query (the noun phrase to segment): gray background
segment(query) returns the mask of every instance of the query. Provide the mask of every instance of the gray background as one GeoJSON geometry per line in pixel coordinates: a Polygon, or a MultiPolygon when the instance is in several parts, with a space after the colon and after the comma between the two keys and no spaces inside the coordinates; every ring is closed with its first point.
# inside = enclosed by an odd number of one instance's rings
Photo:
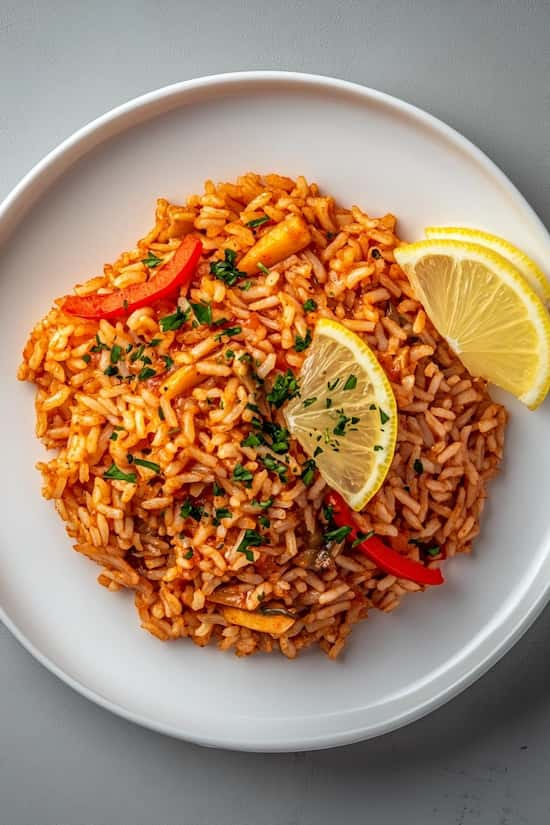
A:
{"type": "MultiPolygon", "coordinates": [[[[321,73],[354,80],[404,98],[442,118],[483,148],[516,183],[546,224],[550,225],[550,3],[503,0],[389,0],[310,2],[299,0],[187,0],[101,0],[82,2],[75,0],[0,0],[0,198],[49,150],[83,124],[121,102],[165,84],[200,75],[240,69],[279,68],[321,73]]],[[[471,689],[429,717],[381,739],[332,751],[290,755],[253,755],[206,750],[139,729],[90,704],[44,670],[0,626],[0,825],[321,825],[367,823],[382,825],[546,825],[550,820],[550,613],[548,609],[513,651],[471,689]]],[[[518,552],[528,552],[518,529],[518,552]]]]}

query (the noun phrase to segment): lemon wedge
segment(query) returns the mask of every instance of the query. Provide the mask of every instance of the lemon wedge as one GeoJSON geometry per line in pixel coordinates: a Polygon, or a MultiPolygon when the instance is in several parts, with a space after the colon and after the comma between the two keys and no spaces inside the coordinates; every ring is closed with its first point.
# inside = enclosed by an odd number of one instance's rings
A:
{"type": "Polygon", "coordinates": [[[450,239],[434,239],[401,246],[395,250],[395,259],[408,276],[416,294],[436,328],[447,340],[472,375],[482,377],[512,393],[533,410],[541,403],[550,389],[550,318],[541,300],[514,266],[499,254],[484,246],[450,239]]]}
{"type": "Polygon", "coordinates": [[[550,305],[550,284],[544,273],[530,257],[508,241],[498,236],[479,230],[465,227],[445,226],[438,227],[430,226],[425,229],[425,234],[428,239],[449,239],[475,243],[486,247],[499,254],[507,260],[519,271],[546,306],[550,305]]]}
{"type": "Polygon", "coordinates": [[[340,493],[352,509],[360,510],[378,490],[386,477],[394,455],[397,430],[397,408],[391,385],[375,354],[361,338],[338,322],[328,319],[322,319],[317,322],[312,342],[300,373],[300,395],[287,403],[284,413],[289,430],[316,464],[327,484],[340,493]]]}

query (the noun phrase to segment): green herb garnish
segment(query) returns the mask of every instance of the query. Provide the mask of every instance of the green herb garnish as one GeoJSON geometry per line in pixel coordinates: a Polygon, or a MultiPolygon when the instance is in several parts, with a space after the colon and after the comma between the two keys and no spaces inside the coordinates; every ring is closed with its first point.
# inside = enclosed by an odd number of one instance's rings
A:
{"type": "Polygon", "coordinates": [[[149,379],[156,375],[156,371],[147,366],[141,369],[137,376],[139,381],[144,381],[149,379]]]}
{"type": "Polygon", "coordinates": [[[114,480],[119,480],[124,481],[130,483],[136,483],[137,479],[136,474],[132,472],[126,473],[117,467],[117,465],[113,462],[106,472],[105,472],[103,477],[114,480]]]}
{"type": "Polygon", "coordinates": [[[165,420],[165,415],[161,406],[159,405],[157,410],[158,414],[160,420],[163,421],[165,420]]]}
{"type": "Polygon", "coordinates": [[[331,391],[335,389],[338,384],[340,380],[340,378],[336,378],[333,382],[327,382],[327,388],[331,391]]]}
{"type": "Polygon", "coordinates": [[[270,498],[262,502],[263,501],[259,501],[255,500],[251,503],[255,506],[257,506],[263,509],[266,509],[273,505],[273,500],[274,499],[270,498]]]}
{"type": "Polygon", "coordinates": [[[238,287],[240,291],[248,291],[252,286],[252,280],[248,280],[238,287]]]}
{"type": "Polygon", "coordinates": [[[95,335],[96,344],[91,348],[91,352],[96,353],[109,349],[108,345],[101,341],[98,334],[95,335]]]}
{"type": "Polygon", "coordinates": [[[424,469],[422,461],[418,459],[414,459],[416,460],[413,463],[413,467],[414,471],[418,474],[422,474],[424,471],[424,469]]]}
{"type": "Polygon", "coordinates": [[[258,269],[262,271],[264,274],[269,275],[271,274],[269,269],[261,262],[259,262],[258,265],[258,269]]]}
{"type": "Polygon", "coordinates": [[[180,328],[189,318],[190,311],[189,308],[184,311],[178,306],[176,312],[170,315],[162,317],[159,321],[162,332],[170,331],[174,331],[180,328]]]}
{"type": "Polygon", "coordinates": [[[183,518],[191,518],[196,521],[200,521],[204,512],[203,506],[194,502],[190,497],[187,497],[182,504],[180,508],[180,516],[183,518]]]}
{"type": "Polygon", "coordinates": [[[350,374],[345,383],[343,389],[345,391],[355,389],[357,385],[357,378],[354,374],[350,374]]]}
{"type": "Polygon", "coordinates": [[[253,433],[251,433],[241,442],[242,446],[252,448],[260,446],[262,443],[263,439],[259,436],[253,433]]]}
{"type": "Polygon", "coordinates": [[[115,366],[111,364],[107,366],[108,367],[104,370],[104,374],[108,376],[114,376],[118,375],[118,367],[115,366]]]}
{"type": "Polygon", "coordinates": [[[161,355],[160,357],[163,361],[165,365],[166,370],[167,370],[171,369],[174,364],[174,361],[170,356],[166,355],[161,355]]]}
{"type": "Polygon", "coordinates": [[[306,313],[314,311],[317,309],[317,305],[316,301],[310,298],[305,301],[303,305],[303,308],[306,313]]]}
{"type": "Polygon", "coordinates": [[[193,550],[191,549],[184,554],[184,559],[189,560],[192,558],[193,558],[193,550]]]}
{"type": "Polygon", "coordinates": [[[234,351],[230,349],[227,349],[225,353],[225,357],[227,360],[231,360],[234,359],[235,355],[234,351]]]}
{"type": "Polygon", "coordinates": [[[91,360],[91,355],[88,353],[87,353],[82,356],[82,360],[87,364],[89,364],[91,360]]]}
{"type": "Polygon", "coordinates": [[[213,482],[213,494],[214,496],[218,496],[223,495],[224,491],[224,490],[217,482],[213,482]]]}
{"type": "Polygon", "coordinates": [[[150,249],[148,255],[148,256],[140,261],[150,268],[154,268],[158,266],[163,260],[155,255],[150,249]]]}
{"type": "Polygon", "coordinates": [[[317,401],[317,397],[312,397],[303,401],[303,407],[306,408],[308,407],[317,401]]]}
{"type": "Polygon", "coordinates": [[[268,517],[264,515],[259,515],[257,520],[260,525],[266,529],[270,527],[270,523],[271,523],[268,517]]]}
{"type": "Polygon", "coordinates": [[[389,421],[390,416],[381,408],[379,408],[379,411],[381,423],[382,426],[389,421]]]}
{"type": "Polygon", "coordinates": [[[207,303],[195,303],[189,302],[198,323],[202,325],[210,326],[212,322],[212,314],[211,305],[207,303]]]}
{"type": "Polygon", "coordinates": [[[160,343],[162,339],[158,338],[154,338],[149,342],[149,346],[151,347],[155,347],[160,343]]]}
{"type": "Polygon", "coordinates": [[[375,530],[371,530],[366,533],[359,531],[357,533],[357,537],[352,543],[351,547],[353,548],[372,537],[375,533],[375,530]]]}
{"type": "Polygon", "coordinates": [[[240,271],[235,265],[237,255],[235,251],[231,249],[224,249],[224,260],[218,260],[210,263],[210,273],[223,282],[228,286],[233,286],[240,277],[245,277],[246,273],[240,271]]]}
{"type": "Polygon", "coordinates": [[[310,329],[308,329],[305,336],[296,335],[295,340],[294,348],[296,352],[301,352],[308,348],[311,343],[312,338],[310,329]]]}
{"type": "Polygon", "coordinates": [[[377,444],[378,445],[374,445],[373,450],[376,451],[381,451],[384,449],[383,445],[377,444]]]}
{"type": "Polygon", "coordinates": [[[221,342],[222,337],[225,335],[229,337],[240,334],[242,330],[242,326],[236,326],[232,327],[229,327],[221,331],[214,336],[216,341],[221,342]]]}
{"type": "Polygon", "coordinates": [[[378,259],[382,257],[380,251],[376,248],[372,248],[371,251],[371,256],[376,259],[378,259]]]}
{"type": "Polygon", "coordinates": [[[290,369],[287,369],[286,373],[277,376],[270,393],[266,395],[267,400],[277,408],[281,407],[285,401],[289,400],[299,395],[299,385],[296,378],[290,369]]]}
{"type": "Polygon", "coordinates": [[[339,543],[343,541],[347,535],[351,532],[352,528],[348,526],[343,526],[329,531],[324,534],[324,539],[326,543],[333,542],[339,543]]]}
{"type": "Polygon", "coordinates": [[[302,466],[302,472],[300,477],[303,482],[306,486],[310,486],[313,482],[315,474],[316,467],[316,463],[313,459],[309,459],[302,466]]]}
{"type": "Polygon", "coordinates": [[[220,523],[223,518],[229,518],[232,516],[232,512],[227,508],[222,507],[215,509],[213,520],[213,524],[217,527],[220,523]]]}
{"type": "Polygon", "coordinates": [[[269,216],[265,215],[259,218],[254,219],[246,223],[246,227],[247,226],[251,228],[255,228],[260,226],[270,221],[269,216]]]}
{"type": "Polygon", "coordinates": [[[248,470],[241,465],[242,464],[237,464],[234,469],[232,474],[233,480],[243,483],[245,487],[250,488],[252,485],[253,478],[253,474],[248,470]]]}
{"type": "Polygon", "coordinates": [[[160,472],[160,464],[153,462],[147,460],[134,457],[133,459],[133,463],[138,466],[142,466],[143,467],[151,470],[157,474],[161,473],[160,472]]]}
{"type": "Polygon", "coordinates": [[[145,349],[145,345],[144,344],[140,344],[138,348],[133,352],[129,359],[131,363],[133,363],[137,360],[141,359],[142,356],[145,349]]]}
{"type": "Polygon", "coordinates": [[[282,483],[285,484],[287,483],[287,467],[283,464],[277,461],[270,455],[261,456],[261,460],[267,470],[273,472],[278,475],[282,483]]]}
{"type": "Polygon", "coordinates": [[[248,549],[250,547],[259,546],[265,543],[263,538],[256,530],[247,529],[236,551],[243,553],[246,557],[248,561],[253,562],[254,560],[254,553],[248,549]]]}

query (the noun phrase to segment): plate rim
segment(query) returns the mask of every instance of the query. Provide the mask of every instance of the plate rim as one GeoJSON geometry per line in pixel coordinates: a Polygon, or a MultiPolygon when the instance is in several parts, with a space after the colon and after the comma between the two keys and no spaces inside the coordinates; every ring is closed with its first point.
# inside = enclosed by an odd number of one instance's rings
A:
{"type": "MultiPolygon", "coordinates": [[[[501,169],[478,147],[458,131],[430,113],[397,97],[351,81],[317,74],[274,70],[251,70],[207,75],[170,84],[130,99],[94,119],[71,134],[36,163],[11,190],[0,205],[0,241],[5,242],[27,213],[55,182],[79,160],[106,141],[133,126],[125,122],[141,110],[144,117],[138,122],[144,122],[155,117],[155,105],[159,115],[170,110],[169,102],[188,92],[235,84],[281,83],[296,87],[330,89],[380,103],[407,116],[443,137],[479,164],[512,198],[528,219],[547,240],[550,250],[550,235],[534,209],[501,169]]],[[[386,734],[421,718],[455,697],[488,671],[527,631],[550,599],[550,581],[546,584],[534,573],[510,606],[500,625],[511,621],[499,643],[461,674],[455,681],[427,698],[381,722],[348,727],[345,719],[338,733],[326,733],[315,736],[275,736],[261,743],[248,733],[238,740],[229,733],[199,735],[177,725],[170,725],[113,702],[72,676],[40,650],[0,606],[0,620],[25,649],[42,665],[66,684],[97,705],[129,721],[160,733],[205,746],[255,752],[282,752],[319,749],[344,745],[386,734]],[[522,604],[528,591],[532,595],[537,583],[538,589],[525,610],[522,604]]],[[[550,566],[550,556],[548,549],[539,566],[550,566]]],[[[482,638],[476,647],[482,648],[482,638]]]]}

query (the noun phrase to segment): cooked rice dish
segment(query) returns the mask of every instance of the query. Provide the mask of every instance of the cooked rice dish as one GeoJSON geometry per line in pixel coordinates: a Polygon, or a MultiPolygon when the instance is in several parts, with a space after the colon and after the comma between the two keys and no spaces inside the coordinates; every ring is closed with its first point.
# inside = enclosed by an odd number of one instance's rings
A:
{"type": "Polygon", "coordinates": [[[202,241],[202,257],[190,281],[171,295],[132,310],[126,317],[94,320],[67,314],[61,301],[35,326],[25,347],[18,378],[36,384],[36,435],[55,456],[39,465],[45,498],[53,500],[77,551],[101,566],[98,582],[109,590],[133,589],[141,626],[162,641],[187,637],[200,646],[212,643],[241,655],[279,650],[290,659],[315,642],[333,659],[341,652],[353,626],[375,608],[390,614],[406,593],[424,589],[422,584],[384,572],[351,542],[325,540],[329,524],[325,480],[288,430],[280,400],[299,390],[299,375],[318,319],[333,318],[361,337],[375,353],[391,383],[398,410],[397,448],[384,484],[356,517],[361,532],[376,535],[402,555],[433,569],[458,552],[469,552],[479,531],[488,480],[496,474],[502,457],[506,411],[489,397],[484,380],[473,378],[429,321],[392,253],[399,243],[393,214],[374,219],[357,206],[346,209],[304,179],[247,173],[233,183],[206,182],[203,195],[191,195],[182,206],[160,198],[152,231],[98,276],[75,288],[78,296],[110,292],[150,281],[190,233],[202,241]],[[308,245],[253,273],[245,256],[264,236],[294,215],[307,225],[308,245]],[[246,627],[233,620],[235,607],[259,619],[246,627]],[[282,618],[276,633],[261,617],[282,618]]]}

